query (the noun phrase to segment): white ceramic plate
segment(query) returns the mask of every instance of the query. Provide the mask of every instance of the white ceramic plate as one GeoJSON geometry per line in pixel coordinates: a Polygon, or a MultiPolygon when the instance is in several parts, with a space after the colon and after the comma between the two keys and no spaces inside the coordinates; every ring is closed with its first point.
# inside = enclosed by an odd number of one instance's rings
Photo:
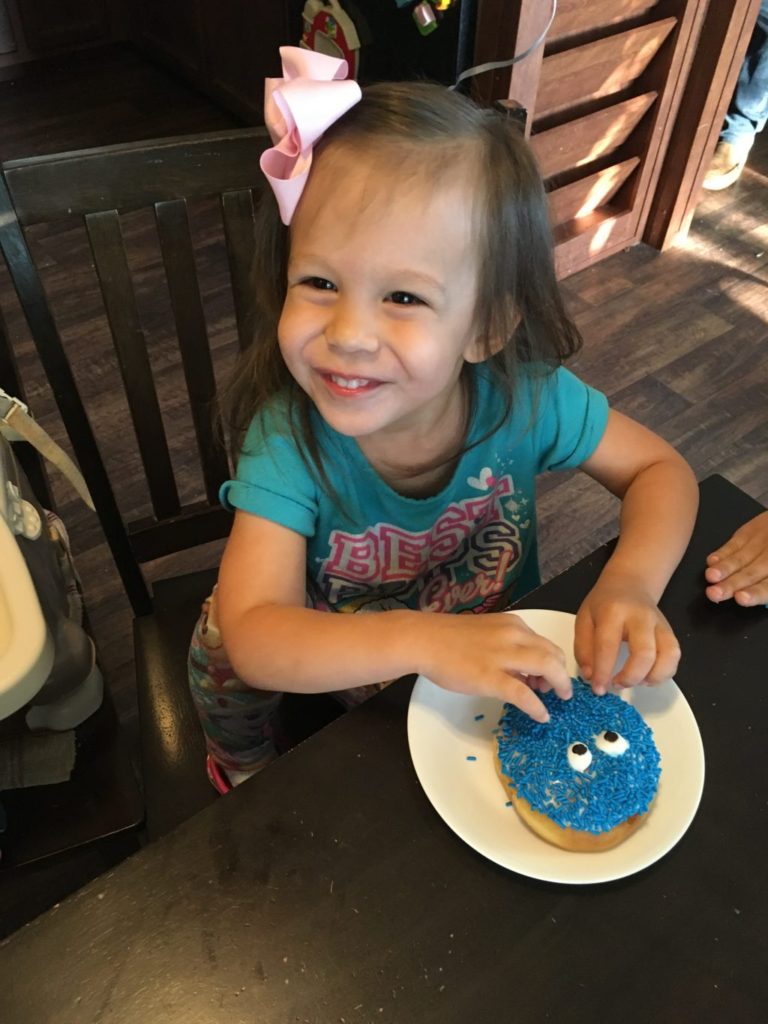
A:
{"type": "MultiPolygon", "coordinates": [[[[413,763],[422,788],[439,814],[458,836],[480,853],[501,866],[538,880],[575,884],[601,883],[628,876],[649,866],[671,849],[687,830],[699,805],[704,781],[704,751],[697,723],[683,695],[672,679],[652,688],[640,686],[621,693],[635,706],[652,729],[661,758],[662,772],[656,800],[647,821],[627,840],[612,850],[595,853],[572,853],[550,845],[530,831],[506,802],[506,796],[494,768],[495,730],[503,708],[497,700],[447,692],[424,677],[417,678],[408,712],[408,738],[413,763]]],[[[572,654],[575,615],[542,609],[517,612],[530,627],[560,646],[566,652],[572,676],[578,673],[572,654]]]]}

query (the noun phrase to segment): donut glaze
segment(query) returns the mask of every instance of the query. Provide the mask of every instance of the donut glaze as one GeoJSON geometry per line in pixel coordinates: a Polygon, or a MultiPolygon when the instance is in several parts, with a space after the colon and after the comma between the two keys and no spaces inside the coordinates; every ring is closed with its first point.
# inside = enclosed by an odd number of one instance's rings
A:
{"type": "MultiPolygon", "coordinates": [[[[558,828],[608,838],[602,835],[647,812],[655,796],[660,778],[660,759],[651,730],[634,707],[616,695],[595,696],[587,684],[575,678],[571,700],[560,700],[553,691],[540,696],[551,716],[548,723],[535,722],[513,705],[505,704],[497,736],[498,769],[517,808],[523,801],[558,828]]],[[[589,846],[562,842],[566,847],[585,848],[589,846]]],[[[596,843],[594,848],[605,848],[616,843],[596,843]]]]}

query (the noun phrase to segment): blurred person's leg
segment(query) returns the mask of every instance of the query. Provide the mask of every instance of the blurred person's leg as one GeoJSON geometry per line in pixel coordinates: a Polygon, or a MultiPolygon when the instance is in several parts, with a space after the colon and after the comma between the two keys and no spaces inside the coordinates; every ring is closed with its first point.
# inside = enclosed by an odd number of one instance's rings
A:
{"type": "Polygon", "coordinates": [[[703,184],[707,190],[719,190],[729,187],[739,178],[755,139],[756,134],[763,130],[768,116],[768,0],[762,0],[756,23],[739,76],[734,94],[726,116],[718,145],[703,184]]]}

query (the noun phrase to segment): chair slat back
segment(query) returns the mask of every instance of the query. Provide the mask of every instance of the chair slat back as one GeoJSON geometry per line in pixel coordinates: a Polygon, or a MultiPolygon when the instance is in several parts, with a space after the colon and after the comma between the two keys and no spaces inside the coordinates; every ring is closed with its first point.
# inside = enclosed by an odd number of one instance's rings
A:
{"type": "Polygon", "coordinates": [[[145,337],[141,325],[118,214],[115,210],[86,214],[85,221],[128,404],[156,516],[161,519],[179,514],[180,504],[161,413],[148,355],[145,337]]]}
{"type": "Polygon", "coordinates": [[[204,259],[223,261],[223,278],[231,287],[235,323],[223,323],[220,311],[215,326],[226,340],[235,335],[242,350],[253,335],[255,313],[250,278],[255,248],[254,190],[263,189],[258,159],[270,140],[263,129],[248,129],[109,147],[6,162],[0,175],[0,244],[33,339],[134,610],[140,614],[152,607],[139,563],[226,535],[230,519],[218,503],[218,489],[230,471],[227,455],[211,424],[217,382],[211,348],[213,323],[205,321],[209,295],[202,291],[190,204],[218,199],[221,242],[207,247],[204,259]],[[136,437],[153,514],[126,523],[115,498],[112,479],[121,467],[106,468],[37,265],[26,234],[31,227],[78,220],[84,222],[116,358],[115,362],[136,437]],[[169,435],[167,388],[170,378],[176,413],[188,405],[196,446],[181,438],[184,457],[190,449],[198,453],[199,479],[204,493],[189,500],[189,473],[181,480],[172,454],[180,449],[169,435]],[[127,217],[145,210],[152,219],[161,258],[148,268],[134,266],[136,258],[128,250],[127,217]],[[146,325],[146,277],[163,272],[164,318],[158,343],[146,325]],[[173,354],[174,327],[178,346],[178,372],[167,364],[173,354]],[[161,344],[160,366],[155,348],[161,344]]]}
{"type": "Polygon", "coordinates": [[[245,348],[253,336],[255,325],[255,309],[251,273],[255,251],[254,203],[251,189],[224,192],[222,196],[222,210],[238,329],[238,337],[241,349],[245,348]]]}
{"type": "Polygon", "coordinates": [[[181,356],[208,501],[216,504],[220,486],[229,475],[227,455],[220,440],[214,436],[212,414],[216,386],[207,330],[196,269],[186,203],[181,198],[154,204],[160,243],[178,338],[184,338],[181,356]]]}

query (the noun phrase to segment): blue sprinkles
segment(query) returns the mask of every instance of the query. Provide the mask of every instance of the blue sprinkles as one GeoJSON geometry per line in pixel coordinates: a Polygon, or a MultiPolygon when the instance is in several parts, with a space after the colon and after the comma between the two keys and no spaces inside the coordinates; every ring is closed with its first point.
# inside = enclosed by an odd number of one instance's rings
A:
{"type": "Polygon", "coordinates": [[[485,718],[485,714],[478,714],[474,716],[474,721],[479,721],[485,718]]]}
{"type": "Polygon", "coordinates": [[[574,680],[572,700],[562,701],[553,691],[540,695],[550,714],[549,723],[536,723],[513,705],[506,704],[499,725],[501,730],[497,738],[499,757],[503,772],[519,795],[561,827],[596,833],[608,831],[632,815],[645,813],[657,792],[661,768],[659,755],[651,731],[635,708],[614,694],[596,697],[582,680],[574,680]],[[628,750],[619,756],[606,755],[596,746],[595,737],[607,730],[615,732],[629,742],[628,750]],[[574,770],[568,762],[568,749],[574,743],[583,743],[592,754],[592,762],[585,771],[574,770]]]}
{"type": "Polygon", "coordinates": [[[477,757],[473,755],[468,755],[466,758],[467,761],[476,761],[477,757]]]}

